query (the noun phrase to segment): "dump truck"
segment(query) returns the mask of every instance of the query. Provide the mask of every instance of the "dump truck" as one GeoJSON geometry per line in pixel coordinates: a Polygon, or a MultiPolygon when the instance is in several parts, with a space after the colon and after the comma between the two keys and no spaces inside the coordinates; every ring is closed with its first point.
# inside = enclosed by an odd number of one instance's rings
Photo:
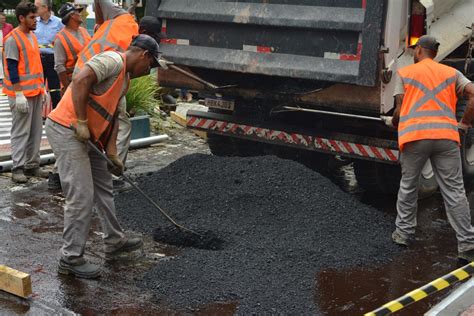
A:
{"type": "MultiPolygon", "coordinates": [[[[397,69],[413,63],[413,49],[408,47],[425,34],[433,35],[442,43],[436,60],[455,67],[470,77],[474,70],[472,62],[474,0],[243,0],[239,1],[219,0],[147,0],[146,13],[158,17],[161,22],[161,47],[164,57],[179,67],[158,73],[160,86],[196,91],[209,110],[187,112],[187,128],[207,132],[210,149],[215,154],[244,154],[265,152],[266,144],[289,150],[302,151],[353,162],[356,177],[360,186],[368,190],[376,189],[388,193],[396,191],[400,181],[399,154],[396,131],[384,125],[381,116],[391,115],[394,110],[394,86],[397,69]]],[[[474,148],[469,132],[462,140],[462,159],[465,176],[474,176],[474,148]]],[[[428,161],[420,180],[422,191],[437,189],[433,171],[428,161]]],[[[461,117],[467,102],[460,99],[457,111],[461,117]]]]}

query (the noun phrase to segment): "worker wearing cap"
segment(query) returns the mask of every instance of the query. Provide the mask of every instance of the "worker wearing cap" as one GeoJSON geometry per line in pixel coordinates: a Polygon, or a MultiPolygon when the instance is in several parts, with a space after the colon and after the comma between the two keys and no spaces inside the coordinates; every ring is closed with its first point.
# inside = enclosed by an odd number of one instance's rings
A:
{"type": "Polygon", "coordinates": [[[474,261],[474,228],[471,223],[470,210],[464,187],[460,151],[460,139],[456,117],[456,105],[458,96],[469,98],[468,108],[459,125],[463,130],[468,127],[474,117],[474,85],[460,72],[453,68],[437,63],[434,59],[437,55],[439,44],[435,38],[430,36],[421,36],[414,48],[414,64],[399,70],[395,90],[396,108],[393,118],[385,118],[386,123],[398,127],[398,136],[402,177],[398,194],[396,228],[392,235],[394,243],[408,246],[413,239],[416,226],[418,190],[419,181],[422,169],[426,162],[430,160],[445,203],[448,220],[455,231],[458,242],[458,258],[474,261]]]}
{"type": "MultiPolygon", "coordinates": [[[[102,51],[114,50],[125,51],[134,37],[140,33],[148,34],[156,39],[152,34],[156,32],[160,32],[161,28],[158,23],[158,19],[153,17],[143,17],[147,21],[146,25],[140,25],[140,29],[133,16],[127,11],[108,0],[94,0],[94,9],[96,16],[96,24],[100,25],[92,38],[91,42],[87,45],[79,55],[77,65],[80,66],[86,62],[90,57],[102,51]]],[[[120,100],[119,109],[119,119],[118,150],[119,157],[125,163],[131,139],[131,123],[126,110],[126,100],[125,97],[120,100]]],[[[118,189],[124,188],[125,184],[123,181],[114,181],[114,183],[119,185],[118,189]]]]}
{"type": "Polygon", "coordinates": [[[62,20],[62,23],[66,26],[57,35],[54,44],[55,69],[59,76],[63,92],[67,89],[72,79],[72,75],[79,54],[86,45],[90,42],[91,38],[86,29],[80,26],[83,22],[81,15],[83,8],[70,3],[66,3],[59,9],[58,13],[62,20]]]}
{"type": "Polygon", "coordinates": [[[108,51],[94,56],[78,70],[56,109],[51,112],[46,123],[46,133],[56,158],[63,191],[65,198],[63,243],[58,271],[63,274],[70,274],[84,278],[97,278],[100,274],[99,266],[88,263],[83,257],[84,249],[89,232],[94,207],[101,221],[104,237],[106,259],[113,259],[119,254],[139,249],[143,244],[141,238],[127,238],[116,217],[114,203],[111,171],[118,176],[123,173],[124,165],[117,155],[116,141],[118,130],[117,118],[118,102],[127,92],[130,79],[149,74],[151,68],[158,66],[159,50],[157,42],[148,35],[139,35],[134,39],[126,52],[108,51]],[[87,145],[89,139],[105,152],[114,165],[109,171],[105,160],[87,145]]]}
{"type": "MultiPolygon", "coordinates": [[[[65,26],[56,36],[54,43],[54,55],[55,65],[54,67],[59,77],[61,84],[61,90],[63,95],[72,80],[72,75],[77,59],[78,55],[85,45],[86,45],[90,42],[91,38],[86,29],[80,26],[83,22],[81,15],[83,8],[70,3],[66,3],[60,7],[58,13],[62,22],[65,26]]],[[[61,188],[60,178],[55,165],[48,178],[48,190],[60,190],[61,188]]]]}
{"type": "Polygon", "coordinates": [[[3,62],[5,73],[3,92],[7,95],[12,114],[11,141],[12,159],[13,163],[12,170],[12,181],[16,183],[26,183],[29,176],[44,177],[48,174],[40,169],[40,147],[42,135],[42,103],[44,99],[44,86],[43,71],[37,39],[33,32],[37,26],[36,15],[37,9],[32,3],[22,2],[17,5],[15,11],[19,26],[5,37],[3,62]]]}

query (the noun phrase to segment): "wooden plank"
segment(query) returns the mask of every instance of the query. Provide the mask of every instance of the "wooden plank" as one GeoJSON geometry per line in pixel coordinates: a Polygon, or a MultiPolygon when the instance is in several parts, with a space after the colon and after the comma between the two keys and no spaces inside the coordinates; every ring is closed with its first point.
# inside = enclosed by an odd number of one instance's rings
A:
{"type": "Polygon", "coordinates": [[[8,267],[0,264],[0,290],[25,298],[32,294],[32,290],[31,279],[30,275],[25,273],[8,267]]]}
{"type": "MultiPolygon", "coordinates": [[[[177,113],[173,111],[171,113],[170,111],[171,118],[178,124],[184,127],[188,126],[187,125],[187,121],[186,118],[177,113]]],[[[204,139],[207,139],[207,133],[205,132],[196,130],[192,130],[196,135],[204,139]]]]}

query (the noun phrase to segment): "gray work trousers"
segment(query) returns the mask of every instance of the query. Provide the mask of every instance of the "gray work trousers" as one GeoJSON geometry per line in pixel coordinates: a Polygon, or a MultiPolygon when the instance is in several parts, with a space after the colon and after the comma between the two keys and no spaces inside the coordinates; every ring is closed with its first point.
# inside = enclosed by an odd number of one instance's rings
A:
{"type": "Polygon", "coordinates": [[[121,159],[124,165],[125,165],[126,160],[131,140],[131,122],[128,116],[126,109],[126,100],[124,96],[120,101],[118,108],[119,112],[118,118],[119,122],[119,129],[117,139],[117,149],[119,158],[121,159]]]}
{"type": "Polygon", "coordinates": [[[9,97],[8,99],[12,115],[11,141],[12,161],[13,161],[12,170],[21,169],[31,169],[39,167],[40,163],[40,149],[42,134],[42,128],[43,124],[42,117],[42,94],[34,97],[28,97],[27,100],[29,109],[28,113],[21,113],[17,111],[15,104],[15,97],[9,97]]]}
{"type": "Polygon", "coordinates": [[[400,156],[400,161],[402,169],[402,177],[399,190],[397,204],[397,210],[396,229],[399,234],[405,237],[409,237],[414,235],[417,222],[417,210],[418,188],[419,180],[422,169],[428,159],[430,159],[436,179],[443,197],[447,216],[449,222],[455,231],[458,242],[458,251],[462,252],[474,249],[474,229],[471,223],[471,219],[470,210],[464,187],[460,151],[458,144],[456,142],[448,140],[421,140],[406,144],[400,156]]]}
{"type": "Polygon", "coordinates": [[[100,219],[104,236],[105,252],[111,252],[122,246],[126,240],[124,233],[116,217],[111,174],[108,170],[106,162],[85,143],[79,142],[74,136],[73,131],[48,119],[46,123],[46,135],[56,157],[58,172],[61,179],[62,189],[66,199],[64,214],[63,246],[61,250],[62,259],[71,263],[83,261],[84,248],[90,229],[94,206],[100,219]]]}

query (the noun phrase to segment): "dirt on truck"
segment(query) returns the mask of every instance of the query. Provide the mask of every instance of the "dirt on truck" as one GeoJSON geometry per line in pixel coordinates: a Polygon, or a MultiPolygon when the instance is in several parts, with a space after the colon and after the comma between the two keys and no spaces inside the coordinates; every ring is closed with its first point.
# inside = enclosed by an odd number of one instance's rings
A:
{"type": "MultiPolygon", "coordinates": [[[[164,0],[147,2],[147,14],[157,16],[162,22],[162,48],[164,57],[210,84],[205,84],[173,70],[159,73],[160,85],[197,91],[209,108],[208,112],[188,112],[187,123],[189,128],[201,130],[208,133],[211,152],[221,155],[251,155],[269,151],[267,144],[278,145],[278,152],[310,151],[320,165],[332,160],[334,156],[353,161],[358,183],[366,189],[393,193],[398,189],[399,177],[397,133],[383,124],[380,115],[392,115],[394,108],[393,90],[397,69],[413,63],[413,50],[407,47],[424,34],[435,36],[442,43],[437,59],[460,70],[469,77],[474,71],[474,65],[467,56],[472,52],[472,13],[474,9],[474,0],[267,0],[219,1],[164,0]]],[[[471,146],[471,132],[463,141],[463,165],[466,176],[474,176],[474,150],[471,146]]],[[[423,171],[421,194],[428,194],[437,188],[431,166],[428,162],[423,171]]],[[[464,99],[459,101],[458,116],[462,116],[465,106],[464,99]]]]}

